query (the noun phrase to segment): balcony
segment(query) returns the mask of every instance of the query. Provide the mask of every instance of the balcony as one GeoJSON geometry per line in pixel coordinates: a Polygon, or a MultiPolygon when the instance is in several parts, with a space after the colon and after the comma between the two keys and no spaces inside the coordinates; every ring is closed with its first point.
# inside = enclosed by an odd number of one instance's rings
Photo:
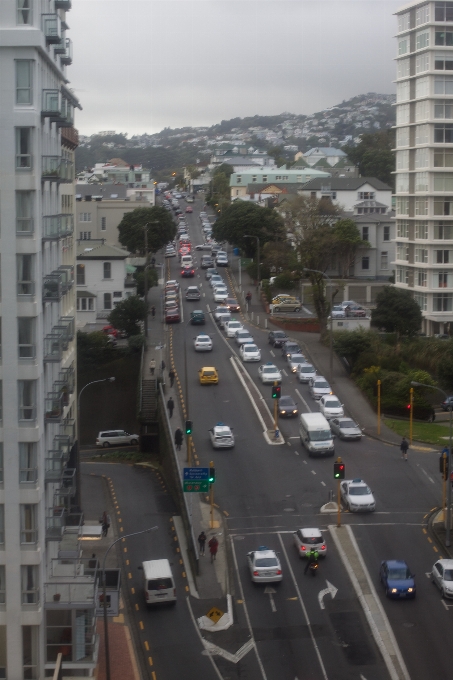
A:
{"type": "Polygon", "coordinates": [[[61,422],[63,414],[63,410],[64,406],[63,401],[63,395],[59,392],[49,392],[44,400],[45,404],[45,422],[61,422]]]}
{"type": "Polygon", "coordinates": [[[63,352],[67,349],[67,343],[66,338],[63,332],[53,332],[44,337],[44,347],[43,360],[45,363],[54,362],[60,362],[63,356],[63,352]]]}
{"type": "Polygon", "coordinates": [[[74,166],[73,162],[67,159],[62,158],[60,168],[60,181],[64,183],[69,183],[73,182],[74,178],[74,166]]]}
{"type": "Polygon", "coordinates": [[[60,265],[58,269],[51,273],[61,273],[63,277],[63,293],[67,292],[73,287],[74,283],[74,265],[60,265]]]}
{"type": "Polygon", "coordinates": [[[68,443],[70,448],[74,445],[76,437],[76,420],[67,418],[59,425],[59,434],[54,438],[62,438],[68,438],[64,440],[68,443]]]}
{"type": "Polygon", "coordinates": [[[59,380],[54,383],[60,385],[61,385],[63,391],[68,391],[71,395],[74,391],[75,387],[75,375],[74,366],[73,365],[62,369],[59,373],[59,380]]]}
{"type": "Polygon", "coordinates": [[[68,12],[71,8],[72,4],[71,0],[55,0],[55,9],[62,9],[68,12]]]}
{"type": "Polygon", "coordinates": [[[61,118],[56,121],[57,127],[72,127],[74,122],[74,108],[71,102],[63,97],[62,101],[61,118]]]}
{"type": "Polygon", "coordinates": [[[55,181],[60,181],[60,176],[61,168],[60,168],[62,160],[60,156],[42,156],[42,180],[55,181]]]}
{"type": "Polygon", "coordinates": [[[66,316],[59,319],[59,326],[65,326],[67,333],[68,338],[68,342],[70,342],[74,339],[75,335],[75,317],[71,316],[66,316]]]}
{"type": "Polygon", "coordinates": [[[42,27],[46,42],[47,45],[57,45],[62,42],[61,31],[61,21],[59,16],[55,13],[51,14],[42,14],[42,27]]]}
{"type": "Polygon", "coordinates": [[[64,41],[65,50],[61,57],[61,63],[65,65],[69,65],[72,64],[72,41],[70,38],[66,38],[64,41]]]}
{"type": "Polygon", "coordinates": [[[59,89],[44,89],[42,93],[43,98],[42,101],[42,106],[41,115],[44,117],[48,117],[54,120],[58,120],[61,116],[62,102],[62,95],[59,89]]]}
{"type": "Polygon", "coordinates": [[[58,240],[73,234],[74,225],[73,216],[72,214],[61,214],[59,215],[43,216],[42,220],[43,230],[42,236],[43,240],[58,240]]]}
{"type": "Polygon", "coordinates": [[[68,147],[73,150],[75,150],[79,143],[79,138],[78,131],[73,127],[68,128],[64,127],[61,130],[61,135],[62,145],[68,147]]]}
{"type": "Polygon", "coordinates": [[[54,508],[52,515],[46,517],[46,541],[59,541],[62,539],[65,527],[65,512],[66,512],[64,508],[54,508]]]}
{"type": "Polygon", "coordinates": [[[52,302],[61,300],[63,293],[63,275],[58,272],[54,272],[44,277],[43,282],[43,289],[42,293],[44,302],[52,302]]]}
{"type": "Polygon", "coordinates": [[[48,451],[48,455],[45,459],[45,483],[57,483],[61,481],[62,476],[67,460],[65,455],[58,449],[48,451]]]}

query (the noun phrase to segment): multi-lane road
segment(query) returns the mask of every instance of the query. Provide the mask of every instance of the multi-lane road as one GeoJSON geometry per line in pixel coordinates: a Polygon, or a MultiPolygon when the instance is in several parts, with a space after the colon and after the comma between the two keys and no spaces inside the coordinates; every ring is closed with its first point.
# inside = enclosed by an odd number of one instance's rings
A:
{"type": "MultiPolygon", "coordinates": [[[[203,293],[201,302],[182,302],[185,322],[172,327],[175,362],[181,381],[184,377],[183,362],[185,338],[188,355],[188,394],[194,441],[201,466],[214,459],[216,470],[215,498],[224,516],[228,538],[228,557],[233,576],[231,587],[234,605],[235,624],[230,630],[230,651],[251,639],[256,645],[237,664],[218,656],[209,664],[183,597],[173,609],[144,613],[145,632],[149,635],[157,678],[237,678],[277,680],[311,679],[348,680],[377,680],[391,677],[378,649],[347,572],[327,528],[337,519],[319,512],[334,487],[332,459],[310,459],[299,441],[297,418],[279,422],[285,445],[269,446],[248,396],[232,367],[231,358],[237,351],[236,343],[219,330],[208,313],[205,328],[187,325],[191,309],[213,310],[216,306],[203,270],[197,269],[195,279],[181,279],[182,290],[189,285],[198,285],[203,293]],[[303,527],[319,527],[324,533],[329,555],[321,562],[317,578],[303,575],[304,564],[294,550],[292,532],[303,527]],[[263,544],[279,552],[284,580],[269,590],[251,583],[245,554],[263,544]],[[220,421],[233,427],[237,445],[231,450],[212,450],[207,430],[220,421]],[[212,353],[195,353],[192,340],[199,331],[209,332],[215,345],[212,353]],[[219,372],[219,385],[200,386],[197,369],[213,364],[219,372]],[[181,655],[174,654],[176,640],[181,640],[181,655]]],[[[365,478],[376,498],[376,511],[371,514],[343,514],[342,522],[351,526],[364,564],[377,591],[407,669],[407,676],[414,680],[453,677],[450,643],[453,621],[453,603],[444,602],[428,577],[434,561],[441,555],[426,529],[427,515],[440,501],[440,483],[436,453],[411,451],[408,464],[401,459],[398,449],[365,436],[361,441],[349,443],[336,440],[336,452],[346,464],[347,478],[365,478]],[[404,558],[416,574],[418,595],[415,601],[388,601],[377,579],[381,559],[404,558]]],[[[262,364],[270,360],[283,370],[282,393],[292,395],[301,412],[319,410],[306,385],[300,385],[288,370],[279,350],[272,351],[267,342],[267,333],[248,325],[262,353],[262,364]]],[[[193,245],[203,241],[199,218],[200,203],[196,201],[193,214],[186,216],[193,245]]],[[[258,364],[247,363],[245,367],[271,409],[271,387],[263,387],[258,379],[258,364]]],[[[180,279],[178,263],[174,258],[169,264],[170,278],[180,279]]],[[[133,513],[123,519],[125,532],[135,524],[133,513]]],[[[118,498],[127,497],[127,484],[119,480],[118,498]]],[[[360,413],[360,405],[354,404],[354,413],[360,413]]],[[[172,552],[170,540],[164,549],[172,552]]]]}

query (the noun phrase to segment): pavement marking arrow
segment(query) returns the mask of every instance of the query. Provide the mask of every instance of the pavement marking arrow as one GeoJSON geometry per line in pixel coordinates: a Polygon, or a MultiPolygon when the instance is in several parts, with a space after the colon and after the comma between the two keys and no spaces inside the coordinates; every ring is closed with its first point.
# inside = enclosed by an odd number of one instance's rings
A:
{"type": "Polygon", "coordinates": [[[276,592],[272,587],[268,586],[267,585],[264,591],[264,594],[268,594],[269,596],[270,603],[272,612],[276,612],[277,611],[275,603],[273,596],[276,592]]]}
{"type": "Polygon", "coordinates": [[[324,589],[319,592],[318,597],[318,601],[320,605],[321,609],[325,609],[325,604],[324,606],[323,598],[330,593],[332,598],[333,599],[334,599],[338,591],[338,589],[332,584],[327,580],[326,579],[327,588],[324,589]]]}
{"type": "Polygon", "coordinates": [[[248,641],[234,654],[233,654],[222,648],[204,639],[203,640],[203,644],[207,653],[211,655],[218,655],[231,662],[236,664],[254,647],[254,643],[253,639],[248,641]]]}

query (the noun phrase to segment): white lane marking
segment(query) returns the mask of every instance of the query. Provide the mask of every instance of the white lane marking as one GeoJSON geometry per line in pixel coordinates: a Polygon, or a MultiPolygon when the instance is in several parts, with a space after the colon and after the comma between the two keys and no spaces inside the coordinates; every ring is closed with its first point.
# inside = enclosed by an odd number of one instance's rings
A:
{"type": "Polygon", "coordinates": [[[318,596],[318,600],[321,609],[325,609],[323,598],[330,593],[332,598],[333,599],[334,599],[338,591],[338,589],[332,584],[327,580],[326,579],[327,588],[324,589],[319,592],[318,596]]]}
{"type": "MultiPolygon", "coordinates": [[[[202,636],[199,627],[196,622],[191,606],[189,597],[187,597],[186,600],[188,607],[191,619],[197,634],[203,646],[206,648],[205,641],[202,636]]],[[[223,680],[222,674],[220,672],[213,658],[209,654],[210,661],[216,675],[219,680],[223,680]]]]}
{"type": "Polygon", "coordinates": [[[207,296],[206,295],[203,291],[203,297],[207,296]]]}
{"type": "Polygon", "coordinates": [[[303,612],[312,643],[315,650],[322,673],[324,679],[328,680],[328,678],[317,643],[316,642],[306,608],[292,568],[280,533],[278,534],[281,545],[294,586],[299,599],[299,602],[303,612]]]}
{"type": "Polygon", "coordinates": [[[257,405],[254,400],[249,388],[240,372],[238,367],[233,356],[230,356],[230,362],[246,393],[255,412],[262,427],[264,432],[266,432],[267,428],[263,418],[257,405]]]}
{"type": "Polygon", "coordinates": [[[272,587],[266,586],[263,593],[269,595],[269,599],[272,612],[275,613],[277,610],[273,596],[276,592],[272,587]]]}
{"type": "Polygon", "coordinates": [[[184,323],[184,311],[182,303],[182,295],[181,286],[179,292],[180,300],[181,320],[182,323],[184,323]]]}
{"type": "Polygon", "coordinates": [[[257,647],[255,642],[252,628],[247,606],[245,597],[243,589],[238,566],[234,543],[230,538],[233,557],[240,591],[243,602],[244,611],[247,623],[249,629],[250,637],[253,642],[254,649],[263,680],[267,680],[267,677],[264,668],[263,664],[259,655],[257,647]]]}
{"type": "Polygon", "coordinates": [[[315,472],[317,471],[312,470],[311,469],[311,473],[314,475],[318,474],[315,472]]]}
{"type": "Polygon", "coordinates": [[[324,486],[326,486],[325,482],[321,481],[321,484],[324,486]]]}
{"type": "Polygon", "coordinates": [[[424,469],[424,468],[420,466],[420,468],[425,475],[429,480],[430,481],[434,484],[435,483],[434,481],[424,469]]]}
{"type": "Polygon", "coordinates": [[[270,352],[273,357],[275,357],[275,354],[273,350],[271,348],[270,352]]]}
{"type": "Polygon", "coordinates": [[[312,412],[310,407],[309,407],[307,403],[301,394],[298,388],[295,389],[297,390],[295,390],[297,394],[302,401],[308,412],[312,412]]]}
{"type": "Polygon", "coordinates": [[[299,436],[292,436],[290,437],[288,438],[290,439],[299,439],[299,436]]]}
{"type": "Polygon", "coordinates": [[[251,640],[247,641],[235,654],[232,654],[226,650],[208,641],[203,639],[203,641],[207,654],[212,656],[217,655],[222,657],[232,663],[238,663],[253,647],[253,641],[251,640]]]}
{"type": "Polygon", "coordinates": [[[288,377],[288,374],[285,369],[282,369],[282,373],[287,377],[288,377]]]}
{"type": "Polygon", "coordinates": [[[311,316],[314,314],[308,309],[304,306],[302,306],[302,308],[305,312],[306,313],[311,316]]]}
{"type": "Polygon", "coordinates": [[[299,455],[297,456],[301,455],[296,451],[295,450],[295,455],[299,455]]]}
{"type": "Polygon", "coordinates": [[[307,465],[308,464],[306,460],[303,460],[303,463],[307,465]]]}

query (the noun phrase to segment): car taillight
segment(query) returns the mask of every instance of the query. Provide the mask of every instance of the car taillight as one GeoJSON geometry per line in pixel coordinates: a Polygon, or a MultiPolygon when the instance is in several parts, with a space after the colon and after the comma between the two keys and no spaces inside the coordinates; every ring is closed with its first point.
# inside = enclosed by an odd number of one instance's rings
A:
{"type": "Polygon", "coordinates": [[[96,443],[99,443],[100,439],[99,441],[99,438],[96,438],[96,443]]]}
{"type": "Polygon", "coordinates": [[[259,572],[258,571],[254,571],[253,574],[254,576],[258,576],[259,574],[259,572]]]}
{"type": "Polygon", "coordinates": [[[301,546],[300,549],[301,551],[305,551],[306,550],[305,546],[301,546]]]}
{"type": "Polygon", "coordinates": [[[282,574],[282,570],[280,569],[276,571],[277,575],[281,575],[282,574]]]}
{"type": "Polygon", "coordinates": [[[325,550],[326,548],[325,544],[324,546],[323,544],[321,547],[322,550],[325,550]]]}

